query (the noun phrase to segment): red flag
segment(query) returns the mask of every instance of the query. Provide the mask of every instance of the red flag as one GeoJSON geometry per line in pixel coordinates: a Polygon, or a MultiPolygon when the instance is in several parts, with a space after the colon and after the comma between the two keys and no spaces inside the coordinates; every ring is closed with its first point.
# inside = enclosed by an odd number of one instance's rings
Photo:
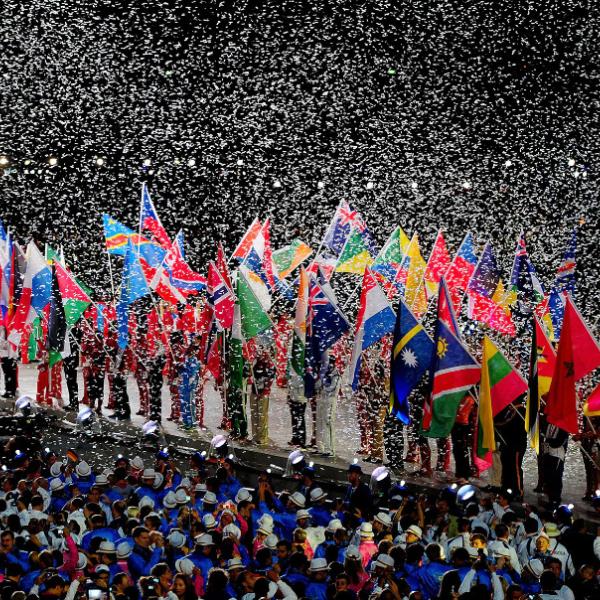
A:
{"type": "Polygon", "coordinates": [[[568,294],[566,294],[566,302],[565,313],[570,311],[571,337],[575,360],[574,369],[576,382],[580,380],[600,365],[600,346],[589,329],[579,311],[568,294]]]}
{"type": "Polygon", "coordinates": [[[579,429],[575,381],[574,354],[572,334],[574,312],[566,309],[557,355],[554,373],[547,399],[545,410],[548,422],[572,434],[577,434],[579,429]]]}
{"type": "Polygon", "coordinates": [[[440,280],[447,272],[451,262],[450,256],[448,252],[446,243],[441,229],[438,233],[428,261],[424,276],[426,285],[427,297],[430,298],[436,294],[440,280]]]}
{"type": "Polygon", "coordinates": [[[256,217],[244,235],[242,239],[234,251],[233,257],[243,261],[248,253],[255,239],[261,231],[262,225],[256,217]]]}
{"type": "Polygon", "coordinates": [[[218,270],[229,289],[233,289],[230,275],[229,270],[227,266],[227,262],[222,244],[219,242],[217,250],[217,254],[215,264],[218,270]]]}
{"type": "Polygon", "coordinates": [[[232,289],[227,285],[222,273],[212,261],[209,264],[208,273],[207,302],[212,306],[217,322],[222,329],[230,329],[233,323],[235,300],[232,289]]]}
{"type": "Polygon", "coordinates": [[[461,338],[460,330],[459,330],[455,313],[449,290],[445,278],[442,276],[440,283],[438,301],[438,318],[447,325],[452,332],[457,338],[461,338]]]}

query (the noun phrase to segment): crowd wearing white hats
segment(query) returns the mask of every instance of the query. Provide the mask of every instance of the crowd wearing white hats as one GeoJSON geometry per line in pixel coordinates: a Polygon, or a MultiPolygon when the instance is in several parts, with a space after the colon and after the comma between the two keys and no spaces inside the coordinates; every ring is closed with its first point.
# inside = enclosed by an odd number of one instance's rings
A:
{"type": "Polygon", "coordinates": [[[30,454],[20,451],[3,459],[0,498],[0,600],[231,600],[257,600],[265,598],[324,600],[364,599],[419,600],[515,600],[525,599],[590,600],[600,598],[598,571],[600,564],[600,538],[568,505],[546,510],[514,503],[510,489],[492,496],[466,485],[420,495],[402,482],[379,487],[365,483],[361,467],[355,462],[347,469],[347,489],[337,495],[330,482],[319,480],[315,467],[305,466],[294,476],[275,484],[269,471],[261,472],[252,488],[243,487],[237,476],[239,465],[233,457],[209,460],[199,451],[190,458],[189,470],[182,472],[166,447],[151,461],[119,455],[110,466],[91,463],[70,449],[63,458],[50,450],[30,454]]]}

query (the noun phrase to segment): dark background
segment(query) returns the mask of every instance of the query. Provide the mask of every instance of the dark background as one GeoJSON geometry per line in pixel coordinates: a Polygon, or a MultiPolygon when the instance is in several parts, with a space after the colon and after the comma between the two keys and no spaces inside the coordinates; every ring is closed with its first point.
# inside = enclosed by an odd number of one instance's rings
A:
{"type": "Polygon", "coordinates": [[[396,223],[421,235],[426,259],[438,227],[444,227],[453,253],[468,228],[482,244],[492,238],[508,278],[516,236],[522,227],[527,231],[530,253],[546,284],[552,279],[573,225],[579,221],[578,286],[583,313],[594,317],[598,303],[597,192],[600,26],[592,2],[467,2],[215,2],[95,2],[46,0],[28,3],[5,0],[0,15],[0,151],[12,160],[0,179],[0,217],[25,241],[29,238],[64,245],[67,260],[84,280],[98,289],[107,284],[106,257],[102,255],[101,212],[105,211],[136,229],[141,181],[147,179],[163,224],[172,236],[183,227],[191,264],[201,271],[220,238],[230,252],[254,216],[272,214],[276,248],[298,234],[316,247],[339,200],[345,198],[362,210],[380,245],[396,223]],[[58,157],[58,167],[48,167],[49,155],[58,157]],[[96,156],[105,158],[105,167],[95,167],[96,156]],[[145,158],[153,160],[150,169],[141,168],[145,158]],[[473,182],[471,191],[463,190],[463,181],[473,182]],[[273,180],[282,180],[282,189],[273,189],[273,180]]]}

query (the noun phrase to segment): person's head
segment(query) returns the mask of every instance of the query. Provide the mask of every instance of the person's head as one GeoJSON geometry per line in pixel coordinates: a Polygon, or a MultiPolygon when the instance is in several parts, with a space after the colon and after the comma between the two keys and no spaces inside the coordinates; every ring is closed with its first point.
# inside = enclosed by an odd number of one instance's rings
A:
{"type": "Polygon", "coordinates": [[[487,541],[486,537],[482,534],[478,533],[474,533],[470,538],[470,543],[472,547],[478,550],[485,549],[487,545],[487,541]]]}
{"type": "Polygon", "coordinates": [[[209,571],[208,580],[206,587],[206,591],[214,593],[217,592],[223,592],[226,587],[228,582],[228,578],[227,573],[222,569],[218,568],[214,568],[209,571]]]}
{"type": "Polygon", "coordinates": [[[547,570],[550,570],[556,577],[559,581],[562,577],[562,563],[558,558],[554,557],[549,557],[544,561],[544,565],[547,570]]]}
{"type": "Polygon", "coordinates": [[[414,544],[422,539],[422,529],[416,525],[412,525],[407,528],[406,533],[406,541],[407,545],[414,544]]]}
{"type": "Polygon", "coordinates": [[[344,572],[337,574],[335,581],[335,588],[336,594],[347,591],[350,583],[348,575],[344,572]]]}
{"type": "Polygon", "coordinates": [[[150,574],[158,579],[160,585],[163,590],[167,590],[170,589],[173,577],[173,574],[168,564],[163,562],[164,563],[159,563],[152,567],[150,574]]]}
{"type": "Polygon", "coordinates": [[[291,551],[291,543],[287,540],[279,540],[276,545],[276,555],[279,562],[287,560],[289,558],[291,551]]]}
{"type": "Polygon", "coordinates": [[[189,578],[181,573],[177,573],[173,578],[172,589],[173,593],[180,599],[195,598],[195,590],[193,584],[189,578]]]}
{"type": "Polygon", "coordinates": [[[133,529],[132,536],[135,543],[139,546],[143,548],[148,548],[151,544],[149,532],[147,528],[142,526],[138,526],[133,529]]]}
{"type": "Polygon", "coordinates": [[[496,497],[496,501],[501,507],[505,508],[509,506],[510,504],[511,499],[511,495],[509,491],[507,490],[503,490],[498,493],[496,497]]]}
{"type": "Polygon", "coordinates": [[[521,600],[523,597],[523,590],[520,585],[516,584],[511,584],[506,588],[505,596],[506,600],[521,600]]]}
{"type": "Polygon", "coordinates": [[[538,552],[543,553],[547,552],[550,544],[550,540],[548,536],[544,534],[540,534],[536,539],[535,545],[538,552]]]}
{"type": "Polygon", "coordinates": [[[523,525],[525,532],[528,536],[535,535],[538,531],[539,527],[538,525],[538,521],[532,517],[528,517],[524,520],[523,525]]]}
{"type": "Polygon", "coordinates": [[[10,580],[18,582],[23,575],[24,574],[23,569],[20,564],[12,563],[7,563],[5,570],[5,577],[10,580]]]}
{"type": "Polygon", "coordinates": [[[63,578],[56,574],[57,575],[51,575],[45,582],[45,595],[51,597],[55,597],[57,598],[62,596],[66,590],[67,582],[63,578]]]}
{"type": "Polygon", "coordinates": [[[441,545],[437,543],[429,543],[425,549],[425,553],[430,563],[431,562],[441,562],[443,559],[443,553],[441,545]]]}
{"type": "Polygon", "coordinates": [[[8,553],[12,551],[15,545],[15,537],[13,531],[9,530],[5,530],[0,536],[0,545],[4,553],[8,553]]]}
{"type": "Polygon", "coordinates": [[[251,516],[251,512],[253,504],[250,500],[243,500],[237,504],[237,509],[238,515],[242,516],[247,521],[251,516]]]}
{"type": "Polygon", "coordinates": [[[540,586],[543,592],[554,592],[556,589],[558,581],[556,575],[551,570],[547,569],[542,572],[540,579],[540,586]]]}
{"type": "Polygon", "coordinates": [[[353,486],[359,485],[361,479],[362,471],[361,467],[357,464],[353,464],[348,468],[347,475],[347,479],[349,483],[353,486]]]}
{"type": "Polygon", "coordinates": [[[501,523],[497,525],[496,526],[494,530],[497,539],[507,539],[509,535],[509,529],[505,524],[501,523]]]}
{"type": "Polygon", "coordinates": [[[254,588],[255,598],[259,599],[260,598],[267,598],[269,593],[269,580],[264,577],[260,577],[255,581],[254,588]]]}
{"type": "Polygon", "coordinates": [[[467,549],[463,547],[458,547],[453,550],[451,558],[453,566],[458,569],[468,565],[470,561],[469,553],[467,549]]]}
{"type": "Polygon", "coordinates": [[[113,590],[119,593],[123,593],[129,586],[131,588],[132,582],[128,574],[123,572],[120,572],[115,575],[112,582],[113,590]]]}
{"type": "Polygon", "coordinates": [[[579,568],[578,573],[581,579],[585,581],[590,581],[594,578],[595,574],[595,569],[592,565],[584,564],[579,568]]]}
{"type": "Polygon", "coordinates": [[[258,566],[262,569],[266,568],[271,566],[273,561],[272,553],[270,549],[264,547],[259,549],[256,553],[255,559],[258,566]]]}

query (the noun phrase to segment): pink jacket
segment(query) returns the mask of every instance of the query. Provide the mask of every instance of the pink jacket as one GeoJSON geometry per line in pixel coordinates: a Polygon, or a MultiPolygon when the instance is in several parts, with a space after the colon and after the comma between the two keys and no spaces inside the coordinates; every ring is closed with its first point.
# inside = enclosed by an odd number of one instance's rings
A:
{"type": "Polygon", "coordinates": [[[362,557],[362,563],[364,568],[366,569],[373,555],[377,553],[378,550],[376,545],[373,540],[366,539],[360,542],[358,549],[362,557]]]}

